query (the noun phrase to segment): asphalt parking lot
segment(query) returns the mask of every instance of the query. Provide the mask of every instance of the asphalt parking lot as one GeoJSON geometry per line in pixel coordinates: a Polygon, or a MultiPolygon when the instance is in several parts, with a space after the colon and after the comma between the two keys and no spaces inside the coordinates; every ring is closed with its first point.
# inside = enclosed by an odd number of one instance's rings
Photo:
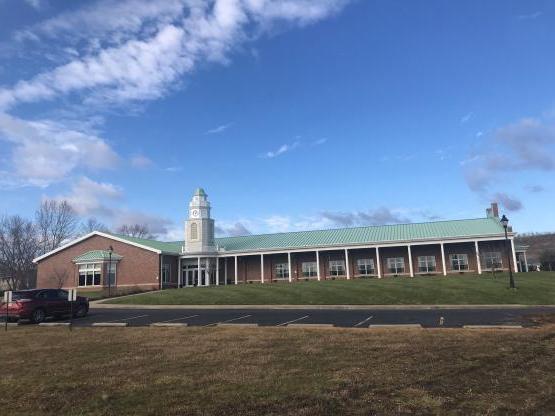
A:
{"type": "MultiPolygon", "coordinates": [[[[419,324],[423,327],[461,327],[467,325],[514,325],[531,326],[530,316],[548,313],[555,313],[555,308],[547,307],[532,307],[519,309],[510,308],[504,309],[470,309],[392,310],[369,310],[283,309],[153,309],[91,309],[87,317],[73,320],[73,326],[90,326],[101,323],[125,323],[129,326],[147,326],[158,323],[182,323],[191,326],[214,326],[218,324],[256,324],[260,326],[287,326],[293,324],[323,324],[349,328],[367,328],[372,325],[396,325],[419,324]]],[[[56,322],[69,322],[68,318],[55,321],[56,322]]]]}

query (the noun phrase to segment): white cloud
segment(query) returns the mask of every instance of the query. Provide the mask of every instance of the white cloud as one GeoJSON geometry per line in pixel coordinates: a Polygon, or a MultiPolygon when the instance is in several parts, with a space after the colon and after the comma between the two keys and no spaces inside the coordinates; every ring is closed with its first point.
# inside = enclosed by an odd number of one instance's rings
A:
{"type": "Polygon", "coordinates": [[[107,206],[107,202],[122,198],[122,190],[113,184],[96,182],[86,177],[82,177],[73,185],[69,194],[63,195],[59,195],[53,199],[60,200],[66,200],[75,210],[80,216],[91,216],[108,217],[113,215],[113,210],[107,206]]]}
{"type": "Polygon", "coordinates": [[[140,169],[144,169],[153,166],[153,164],[152,160],[147,157],[139,154],[137,155],[132,156],[131,160],[131,164],[132,166],[140,169]]]}
{"type": "Polygon", "coordinates": [[[51,183],[65,178],[80,166],[91,169],[108,169],[116,166],[119,159],[115,152],[104,140],[97,136],[66,128],[61,124],[48,120],[28,121],[17,118],[4,113],[0,113],[0,139],[11,143],[11,163],[13,173],[24,182],[38,186],[46,186],[51,183]]]}
{"type": "Polygon", "coordinates": [[[205,134],[218,134],[222,133],[227,130],[227,129],[233,125],[233,123],[227,123],[206,131],[205,134]]]}
{"type": "Polygon", "coordinates": [[[312,142],[312,145],[315,146],[319,146],[324,144],[327,143],[328,139],[326,138],[321,138],[312,142]]]}
{"type": "Polygon", "coordinates": [[[463,124],[467,123],[473,116],[474,114],[473,112],[469,112],[461,118],[460,123],[463,124]]]}
{"type": "Polygon", "coordinates": [[[263,158],[274,158],[292,150],[296,149],[300,144],[299,142],[295,142],[291,144],[284,144],[280,146],[277,150],[273,151],[269,151],[262,155],[263,158]]]}
{"type": "Polygon", "coordinates": [[[25,4],[26,3],[31,7],[37,10],[40,10],[43,6],[43,1],[39,0],[25,0],[25,4]]]}
{"type": "Polygon", "coordinates": [[[519,15],[516,17],[520,20],[533,20],[543,15],[543,12],[539,11],[531,13],[519,15]]]}
{"type": "Polygon", "coordinates": [[[259,36],[265,27],[281,21],[301,25],[319,20],[337,12],[346,4],[346,0],[284,0],[280,1],[262,0],[220,0],[204,2],[197,0],[172,1],[168,7],[154,6],[147,0],[127,0],[122,7],[134,11],[129,15],[114,13],[119,8],[111,1],[100,2],[99,7],[89,7],[70,15],[46,22],[27,31],[29,37],[54,36],[68,32],[97,40],[97,45],[92,52],[86,49],[80,52],[80,57],[53,69],[39,74],[29,80],[17,82],[13,87],[0,90],[0,108],[7,109],[20,103],[41,101],[76,93],[85,95],[83,101],[90,104],[107,103],[122,103],[160,98],[176,85],[182,75],[190,73],[200,61],[228,62],[227,54],[240,44],[259,36]],[[122,35],[123,40],[109,43],[108,47],[103,46],[107,40],[114,37],[114,31],[122,35]],[[104,17],[107,21],[96,26],[104,17]],[[146,25],[151,29],[144,32],[146,25]],[[107,5],[115,5],[111,10],[107,5]]]}

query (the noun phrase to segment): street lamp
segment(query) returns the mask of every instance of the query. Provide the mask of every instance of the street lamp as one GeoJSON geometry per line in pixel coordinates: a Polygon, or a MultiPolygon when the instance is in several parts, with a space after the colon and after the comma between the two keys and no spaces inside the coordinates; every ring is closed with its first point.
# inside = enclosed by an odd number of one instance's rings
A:
{"type": "Polygon", "coordinates": [[[512,271],[511,260],[511,255],[509,250],[508,241],[508,233],[507,233],[509,221],[505,214],[503,215],[500,221],[504,228],[505,234],[505,241],[504,241],[507,258],[509,267],[509,272],[510,288],[513,289],[515,288],[515,284],[513,275],[512,271]]]}
{"type": "Polygon", "coordinates": [[[108,296],[111,297],[111,271],[113,247],[110,245],[108,249],[109,257],[108,276],[108,296]]]}

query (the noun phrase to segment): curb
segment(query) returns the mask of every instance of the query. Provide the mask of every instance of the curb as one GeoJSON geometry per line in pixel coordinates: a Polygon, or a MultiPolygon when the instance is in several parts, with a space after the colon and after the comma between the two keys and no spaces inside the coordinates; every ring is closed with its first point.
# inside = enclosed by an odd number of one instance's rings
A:
{"type": "Polygon", "coordinates": [[[291,323],[293,324],[288,324],[284,327],[291,328],[334,328],[334,324],[313,324],[291,323]]]}
{"type": "Polygon", "coordinates": [[[518,304],[496,305],[191,305],[184,305],[180,304],[172,305],[147,305],[125,304],[113,304],[102,302],[104,303],[90,303],[90,309],[152,309],[156,310],[173,309],[206,310],[233,309],[238,309],[269,310],[276,309],[295,310],[359,310],[430,310],[453,309],[466,309],[470,310],[483,309],[530,309],[555,308],[555,305],[524,305],[518,304]]]}
{"type": "Polygon", "coordinates": [[[421,324],[381,324],[383,325],[378,324],[376,325],[369,325],[369,329],[421,329],[423,328],[421,324]]]}
{"type": "MultiPolygon", "coordinates": [[[[18,322],[8,322],[7,325],[7,327],[16,327],[20,325],[18,322]]],[[[1,330],[1,326],[6,326],[6,324],[4,321],[3,323],[1,323],[0,328],[1,330]]]]}
{"type": "Polygon", "coordinates": [[[523,325],[465,325],[461,328],[466,329],[523,329],[523,325]]]}
{"type": "Polygon", "coordinates": [[[260,326],[256,323],[217,323],[216,326],[219,327],[230,327],[239,328],[243,327],[247,328],[252,327],[256,327],[260,326]]]}
{"type": "Polygon", "coordinates": [[[148,326],[153,327],[186,327],[189,325],[186,323],[152,323],[148,326]]]}
{"type": "Polygon", "coordinates": [[[50,322],[48,323],[40,323],[37,325],[44,327],[68,327],[72,325],[68,322],[50,322]]]}
{"type": "Polygon", "coordinates": [[[129,323],[125,322],[108,322],[106,323],[98,322],[96,323],[92,323],[92,325],[90,326],[97,327],[127,327],[129,323]]]}

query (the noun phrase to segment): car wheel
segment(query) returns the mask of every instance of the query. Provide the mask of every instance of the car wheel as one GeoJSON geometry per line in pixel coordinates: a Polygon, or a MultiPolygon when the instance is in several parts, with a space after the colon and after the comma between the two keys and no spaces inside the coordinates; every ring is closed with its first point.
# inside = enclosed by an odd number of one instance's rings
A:
{"type": "Polygon", "coordinates": [[[79,305],[74,315],[75,317],[80,318],[84,317],[86,316],[88,312],[88,308],[84,305],[79,305]]]}
{"type": "Polygon", "coordinates": [[[39,309],[34,310],[32,314],[31,319],[32,322],[37,324],[40,323],[44,321],[46,317],[45,311],[44,310],[39,308],[39,309]]]}

